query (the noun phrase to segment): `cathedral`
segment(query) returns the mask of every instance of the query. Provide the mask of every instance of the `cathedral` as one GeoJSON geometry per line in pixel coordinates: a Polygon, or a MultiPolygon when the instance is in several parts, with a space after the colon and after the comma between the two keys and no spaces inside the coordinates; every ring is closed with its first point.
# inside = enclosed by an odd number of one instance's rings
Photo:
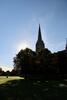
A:
{"type": "Polygon", "coordinates": [[[45,47],[45,44],[42,38],[40,25],[39,24],[38,34],[38,38],[36,42],[36,50],[34,51],[30,50],[32,49],[26,48],[25,50],[21,50],[16,56],[14,60],[14,64],[15,64],[14,70],[21,74],[22,77],[22,73],[24,77],[29,77],[29,76],[33,78],[34,76],[34,78],[37,77],[47,78],[51,79],[49,78],[55,78],[53,79],[60,77],[58,78],[66,77],[67,80],[67,40],[66,38],[66,42],[65,49],[64,50],[58,51],[53,53],[45,47]],[[19,64],[18,62],[19,60],[19,64]],[[64,76],[65,74],[66,76],[64,76]]]}

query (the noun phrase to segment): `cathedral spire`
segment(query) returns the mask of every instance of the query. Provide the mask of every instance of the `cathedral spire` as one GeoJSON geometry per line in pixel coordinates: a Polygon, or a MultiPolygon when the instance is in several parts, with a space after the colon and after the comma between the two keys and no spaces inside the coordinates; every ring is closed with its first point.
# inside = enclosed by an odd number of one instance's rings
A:
{"type": "Polygon", "coordinates": [[[36,52],[38,53],[44,49],[45,47],[44,43],[42,39],[41,32],[40,24],[39,23],[38,35],[38,39],[36,43],[36,52]]]}
{"type": "Polygon", "coordinates": [[[40,24],[39,25],[38,36],[38,40],[41,41],[42,41],[41,31],[40,24]]]}

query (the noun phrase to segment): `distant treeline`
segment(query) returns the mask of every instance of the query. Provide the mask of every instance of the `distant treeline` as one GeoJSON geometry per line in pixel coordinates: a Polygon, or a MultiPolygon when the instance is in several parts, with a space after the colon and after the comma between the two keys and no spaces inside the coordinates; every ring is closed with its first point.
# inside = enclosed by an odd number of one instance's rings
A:
{"type": "Polygon", "coordinates": [[[9,71],[3,71],[1,67],[0,70],[0,76],[17,76],[18,75],[16,71],[14,69],[11,71],[7,70],[9,71]]]}
{"type": "Polygon", "coordinates": [[[14,56],[14,70],[12,71],[15,71],[15,74],[18,75],[22,76],[26,78],[33,79],[33,78],[36,79],[36,78],[39,79],[37,78],[46,79],[58,79],[67,78],[67,52],[66,50],[55,53],[51,53],[51,51],[46,48],[41,51],[37,53],[28,48],[24,49],[26,50],[21,50],[16,56],[15,58],[14,56]]]}

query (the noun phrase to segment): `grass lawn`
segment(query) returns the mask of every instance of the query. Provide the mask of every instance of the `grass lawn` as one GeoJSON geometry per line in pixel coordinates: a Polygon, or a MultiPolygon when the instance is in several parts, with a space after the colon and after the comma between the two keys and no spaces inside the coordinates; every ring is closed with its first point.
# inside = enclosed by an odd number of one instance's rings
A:
{"type": "Polygon", "coordinates": [[[67,80],[63,81],[53,81],[55,80],[50,81],[46,80],[40,81],[41,80],[35,81],[37,80],[33,81],[35,80],[24,80],[23,78],[17,77],[7,77],[9,78],[4,77],[0,77],[0,100],[67,100],[67,80]]]}
{"type": "Polygon", "coordinates": [[[9,81],[14,80],[18,80],[23,79],[23,78],[15,76],[14,77],[10,77],[9,75],[8,79],[6,76],[0,76],[0,84],[4,84],[9,81]]]}

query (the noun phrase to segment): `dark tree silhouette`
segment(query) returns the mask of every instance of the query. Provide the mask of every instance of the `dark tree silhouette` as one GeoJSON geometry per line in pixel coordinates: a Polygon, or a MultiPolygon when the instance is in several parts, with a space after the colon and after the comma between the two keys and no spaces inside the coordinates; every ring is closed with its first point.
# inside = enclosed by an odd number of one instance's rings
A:
{"type": "Polygon", "coordinates": [[[24,49],[26,50],[21,50],[16,56],[15,58],[14,56],[14,69],[17,73],[17,75],[20,75],[25,77],[25,79],[30,78],[34,78],[34,79],[38,78],[36,79],[41,78],[42,80],[42,78],[46,79],[44,78],[50,79],[65,78],[67,77],[67,66],[66,68],[67,64],[67,55],[66,51],[62,51],[55,53],[51,53],[51,51],[50,51],[46,48],[37,53],[28,48],[24,49]]]}

